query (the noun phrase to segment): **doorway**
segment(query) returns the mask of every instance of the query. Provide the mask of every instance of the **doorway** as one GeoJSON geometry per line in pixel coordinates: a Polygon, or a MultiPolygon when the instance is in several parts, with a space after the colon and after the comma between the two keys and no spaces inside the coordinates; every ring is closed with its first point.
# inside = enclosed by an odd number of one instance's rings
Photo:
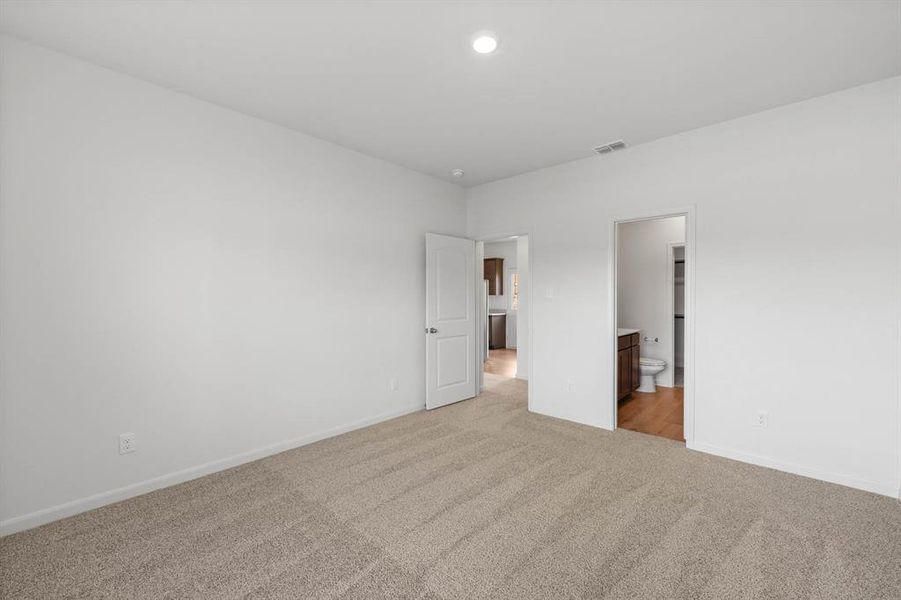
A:
{"type": "Polygon", "coordinates": [[[613,405],[615,426],[682,442],[690,440],[693,430],[691,418],[690,336],[692,317],[691,287],[693,214],[687,211],[614,220],[612,224],[613,256],[613,308],[612,313],[614,394],[613,405]]]}
{"type": "Polygon", "coordinates": [[[500,384],[514,380],[522,380],[528,386],[530,360],[529,345],[530,335],[529,286],[528,279],[530,254],[528,234],[488,238],[477,244],[477,269],[480,273],[479,300],[481,318],[480,358],[481,390],[490,390],[500,384]]]}
{"type": "Polygon", "coordinates": [[[495,237],[480,241],[428,232],[425,237],[426,255],[425,285],[426,309],[425,395],[427,409],[433,409],[474,397],[481,392],[503,384],[508,386],[507,391],[522,385],[531,410],[531,355],[529,347],[531,325],[529,266],[532,258],[528,234],[495,237]]]}

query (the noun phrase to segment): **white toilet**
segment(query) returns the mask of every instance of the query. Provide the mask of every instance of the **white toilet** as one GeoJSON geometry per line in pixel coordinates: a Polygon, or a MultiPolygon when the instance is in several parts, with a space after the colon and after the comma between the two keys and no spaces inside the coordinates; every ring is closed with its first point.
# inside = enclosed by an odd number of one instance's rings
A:
{"type": "Polygon", "coordinates": [[[640,384],[637,390],[639,392],[647,392],[652,393],[656,391],[655,376],[664,370],[666,366],[665,361],[658,359],[647,357],[640,357],[640,384]]]}

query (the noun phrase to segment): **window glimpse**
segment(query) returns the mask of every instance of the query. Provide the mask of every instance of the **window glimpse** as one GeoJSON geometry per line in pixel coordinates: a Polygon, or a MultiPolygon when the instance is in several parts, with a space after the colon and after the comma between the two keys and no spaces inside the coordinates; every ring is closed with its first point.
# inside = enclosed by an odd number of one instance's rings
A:
{"type": "Polygon", "coordinates": [[[515,272],[511,274],[511,310],[518,310],[519,300],[519,274],[515,272]]]}

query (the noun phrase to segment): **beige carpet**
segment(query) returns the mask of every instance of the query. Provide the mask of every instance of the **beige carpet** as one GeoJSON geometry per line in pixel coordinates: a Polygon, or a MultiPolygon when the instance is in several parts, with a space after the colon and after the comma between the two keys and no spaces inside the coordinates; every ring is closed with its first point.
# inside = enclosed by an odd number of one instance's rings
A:
{"type": "Polygon", "coordinates": [[[3,539],[0,545],[4,599],[79,598],[449,598],[654,598],[727,599],[732,598],[901,599],[901,505],[895,500],[685,450],[679,443],[622,430],[612,433],[526,413],[523,381],[495,381],[481,398],[430,412],[421,412],[3,539]]]}

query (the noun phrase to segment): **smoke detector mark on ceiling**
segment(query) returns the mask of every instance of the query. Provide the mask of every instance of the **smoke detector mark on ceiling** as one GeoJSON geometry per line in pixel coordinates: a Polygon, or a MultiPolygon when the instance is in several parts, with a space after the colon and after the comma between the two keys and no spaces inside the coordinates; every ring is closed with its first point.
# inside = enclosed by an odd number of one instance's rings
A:
{"type": "Polygon", "coordinates": [[[596,154],[604,154],[608,153],[625,148],[625,142],[622,140],[618,140],[611,142],[594,147],[593,150],[596,154]]]}

